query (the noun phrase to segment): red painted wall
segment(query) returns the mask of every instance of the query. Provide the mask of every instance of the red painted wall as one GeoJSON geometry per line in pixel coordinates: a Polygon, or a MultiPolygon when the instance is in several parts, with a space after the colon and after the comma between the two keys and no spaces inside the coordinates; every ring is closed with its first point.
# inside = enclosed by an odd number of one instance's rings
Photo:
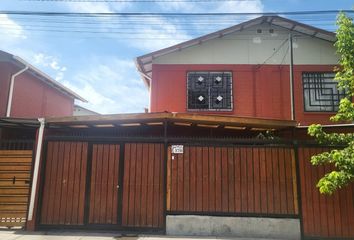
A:
{"type": "MultiPolygon", "coordinates": [[[[64,94],[38,79],[30,73],[26,72],[18,76],[17,76],[15,80],[13,96],[11,112],[10,116],[12,117],[35,118],[53,116],[70,116],[73,112],[74,99],[64,94]]],[[[6,108],[11,75],[19,70],[14,68],[11,64],[0,63],[0,117],[4,117],[6,114],[6,108]]]]}
{"type": "MultiPolygon", "coordinates": [[[[232,71],[233,75],[233,87],[234,109],[230,112],[203,112],[201,113],[222,114],[229,114],[238,116],[268,118],[275,119],[291,119],[290,106],[289,67],[284,65],[265,65],[261,66],[255,65],[222,65],[224,64],[211,65],[207,64],[203,65],[175,65],[153,64],[152,74],[150,112],[157,112],[167,111],[174,112],[187,112],[187,92],[186,87],[187,83],[186,78],[188,71],[232,71]]],[[[294,65],[295,103],[296,119],[301,125],[305,125],[316,122],[324,124],[331,122],[327,119],[335,113],[314,113],[304,112],[302,86],[302,72],[307,71],[332,71],[335,66],[323,65],[294,65]]],[[[191,112],[199,112],[197,111],[188,111],[191,112]]]]}
{"type": "Polygon", "coordinates": [[[8,93],[11,75],[14,70],[15,72],[15,69],[12,64],[11,64],[4,62],[0,62],[0,116],[5,116],[6,114],[7,103],[8,97],[8,93]]]}

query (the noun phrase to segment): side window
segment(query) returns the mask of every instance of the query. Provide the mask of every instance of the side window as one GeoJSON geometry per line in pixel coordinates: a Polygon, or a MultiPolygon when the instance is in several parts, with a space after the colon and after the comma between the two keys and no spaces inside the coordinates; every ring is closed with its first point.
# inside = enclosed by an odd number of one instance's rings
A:
{"type": "Polygon", "coordinates": [[[334,81],[335,73],[319,73],[307,72],[302,75],[303,86],[304,104],[304,110],[308,112],[334,112],[338,111],[339,102],[345,95],[345,91],[338,90],[336,81],[334,81]]]}
{"type": "Polygon", "coordinates": [[[233,107],[232,98],[232,72],[210,72],[205,71],[201,72],[187,72],[187,95],[188,97],[187,102],[188,110],[213,111],[231,111],[233,107]]]}

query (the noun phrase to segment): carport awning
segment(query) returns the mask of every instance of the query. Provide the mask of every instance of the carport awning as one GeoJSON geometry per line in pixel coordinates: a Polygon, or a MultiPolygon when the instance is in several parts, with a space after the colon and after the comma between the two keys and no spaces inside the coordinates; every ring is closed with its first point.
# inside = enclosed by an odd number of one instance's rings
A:
{"type": "Polygon", "coordinates": [[[293,128],[297,125],[296,121],[257,118],[243,117],[239,117],[224,115],[218,115],[187,113],[176,113],[165,112],[161,113],[147,113],[125,114],[103,115],[81,116],[50,118],[46,119],[46,123],[51,127],[89,128],[135,127],[140,126],[151,126],[162,125],[166,122],[176,125],[185,126],[193,126],[209,128],[220,128],[242,130],[257,130],[261,131],[268,130],[279,130],[289,128],[293,128]]]}
{"type": "Polygon", "coordinates": [[[6,127],[25,128],[38,128],[40,124],[39,123],[37,119],[33,119],[17,118],[0,118],[0,128],[2,127],[6,127]]]}

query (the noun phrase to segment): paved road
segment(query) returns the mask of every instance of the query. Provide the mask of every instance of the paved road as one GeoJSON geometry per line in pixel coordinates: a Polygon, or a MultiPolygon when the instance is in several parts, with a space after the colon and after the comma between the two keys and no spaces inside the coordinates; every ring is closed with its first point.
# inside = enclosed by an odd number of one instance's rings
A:
{"type": "Polygon", "coordinates": [[[69,232],[61,231],[39,232],[27,232],[19,230],[18,231],[0,230],[0,240],[62,240],[60,239],[67,240],[211,240],[222,239],[246,240],[271,240],[267,239],[235,238],[226,238],[204,237],[178,237],[156,236],[123,236],[118,233],[106,232],[92,233],[94,232],[69,232]]]}

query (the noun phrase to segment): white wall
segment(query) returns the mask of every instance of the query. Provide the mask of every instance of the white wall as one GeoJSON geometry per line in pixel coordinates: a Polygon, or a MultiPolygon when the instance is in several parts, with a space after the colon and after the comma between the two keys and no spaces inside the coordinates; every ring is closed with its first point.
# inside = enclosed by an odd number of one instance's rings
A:
{"type": "MultiPolygon", "coordinates": [[[[263,24],[216,39],[210,40],[195,46],[191,47],[159,57],[155,58],[153,64],[261,64],[273,54],[275,54],[264,64],[289,64],[288,41],[289,31],[278,27],[271,26],[268,24],[263,24]],[[274,29],[274,33],[270,34],[269,29],[274,29]],[[257,29],[261,29],[263,33],[257,33],[257,29]],[[282,45],[285,40],[286,42],[282,45]]],[[[294,32],[294,41],[293,45],[294,53],[294,64],[312,64],[316,65],[323,64],[337,64],[338,57],[335,54],[335,49],[333,43],[309,36],[304,35],[294,32]]]]}

